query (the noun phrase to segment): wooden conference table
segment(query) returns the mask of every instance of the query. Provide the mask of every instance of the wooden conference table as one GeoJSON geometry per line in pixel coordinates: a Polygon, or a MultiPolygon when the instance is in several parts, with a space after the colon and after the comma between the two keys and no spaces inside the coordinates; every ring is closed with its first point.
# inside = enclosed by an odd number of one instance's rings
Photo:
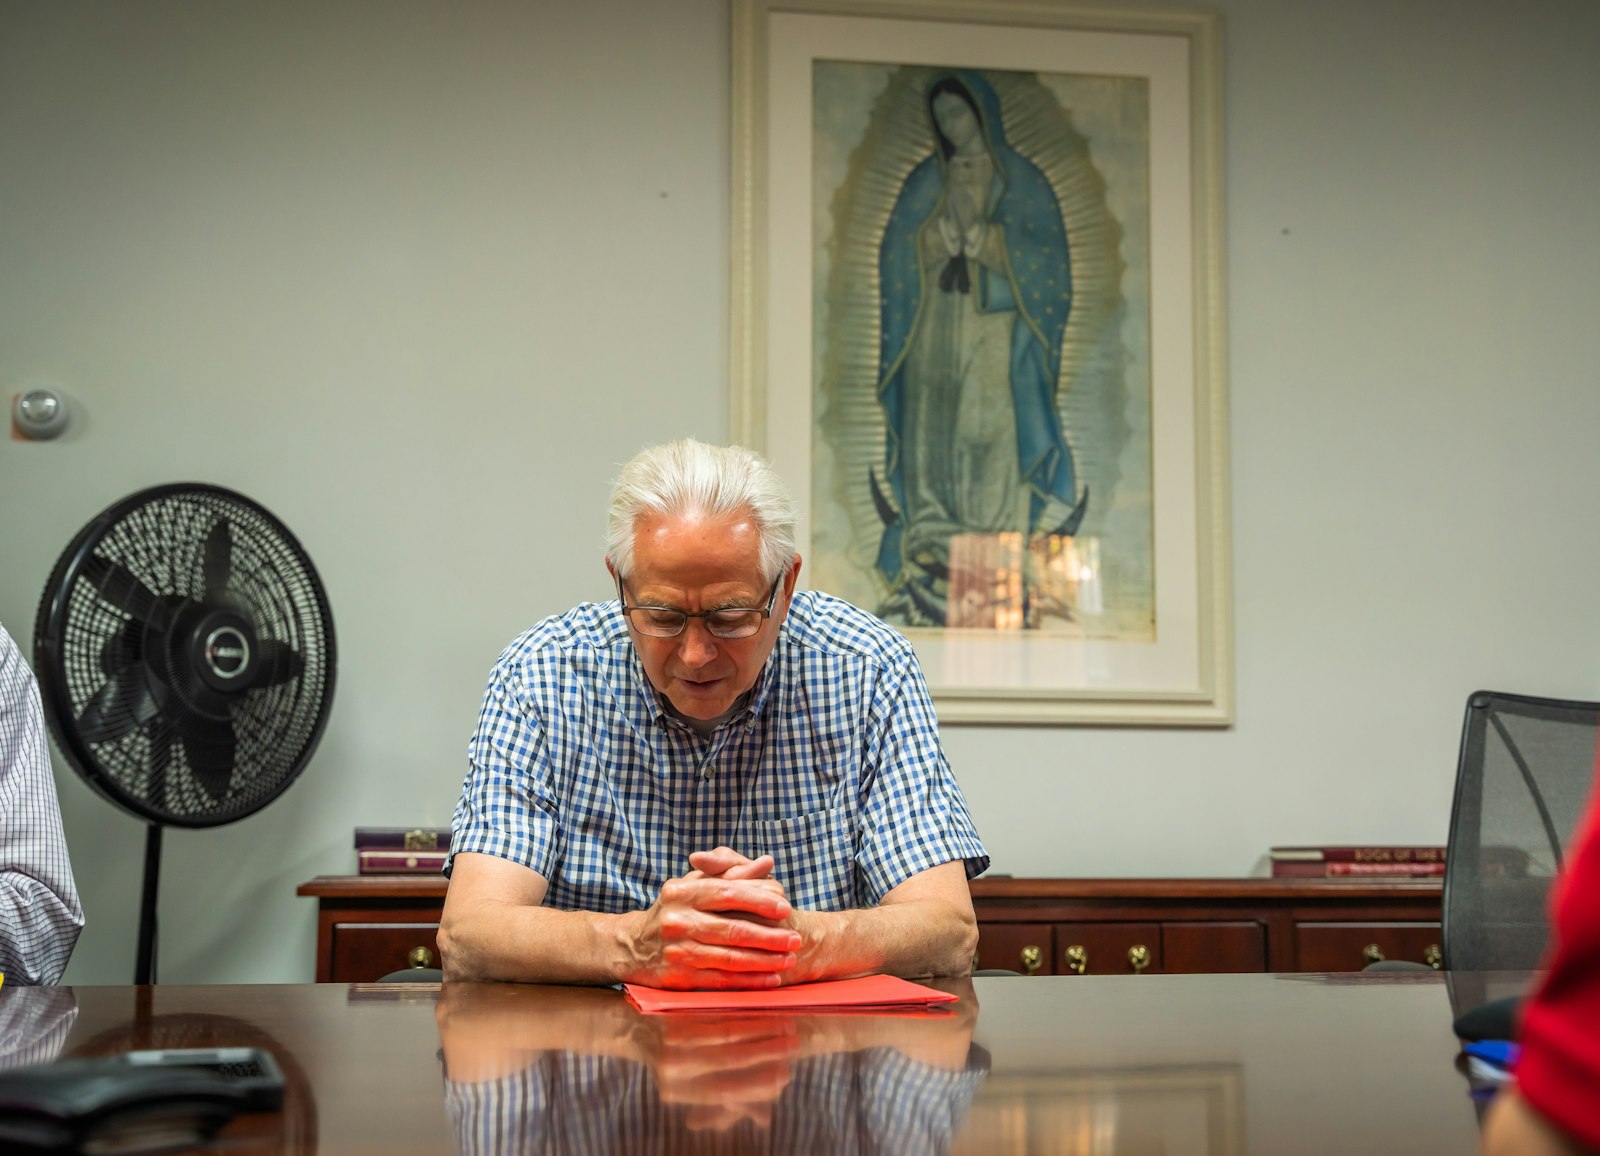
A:
{"type": "Polygon", "coordinates": [[[940,983],[963,998],[941,1015],[642,1016],[616,990],[502,985],[304,985],[0,988],[0,1064],[155,1047],[250,1045],[272,1049],[287,1077],[283,1112],[236,1119],[208,1151],[326,1153],[916,1152],[1200,1156],[1374,1152],[1473,1153],[1478,1113],[1456,1064],[1453,1010],[1521,990],[1526,977],[1420,973],[1178,975],[987,978],[940,983]]]}

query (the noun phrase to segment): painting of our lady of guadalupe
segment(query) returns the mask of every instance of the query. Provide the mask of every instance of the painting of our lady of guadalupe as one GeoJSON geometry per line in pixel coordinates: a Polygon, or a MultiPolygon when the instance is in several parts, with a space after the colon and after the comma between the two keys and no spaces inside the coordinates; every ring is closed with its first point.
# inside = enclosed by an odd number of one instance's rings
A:
{"type": "Polygon", "coordinates": [[[1155,639],[1149,363],[1149,100],[1144,79],[817,62],[813,76],[814,329],[815,405],[812,499],[814,581],[904,627],[1143,641],[1155,639]]]}

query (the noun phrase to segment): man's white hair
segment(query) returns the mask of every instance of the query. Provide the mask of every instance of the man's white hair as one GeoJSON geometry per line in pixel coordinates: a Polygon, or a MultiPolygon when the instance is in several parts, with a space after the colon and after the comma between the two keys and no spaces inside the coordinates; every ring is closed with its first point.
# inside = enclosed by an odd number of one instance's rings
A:
{"type": "Polygon", "coordinates": [[[689,438],[645,449],[623,466],[611,489],[606,552],[622,578],[632,573],[636,523],[645,514],[720,520],[748,514],[758,527],[760,538],[760,566],[768,584],[774,581],[796,554],[795,506],[787,489],[767,460],[743,446],[713,446],[689,438]]]}

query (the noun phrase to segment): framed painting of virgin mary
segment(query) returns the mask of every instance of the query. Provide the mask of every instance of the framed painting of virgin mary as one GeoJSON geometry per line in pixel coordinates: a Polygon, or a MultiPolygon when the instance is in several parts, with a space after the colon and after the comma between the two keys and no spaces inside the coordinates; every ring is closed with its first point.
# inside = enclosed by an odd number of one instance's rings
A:
{"type": "Polygon", "coordinates": [[[764,451],[796,487],[810,583],[873,611],[913,639],[944,721],[1227,725],[1232,709],[1221,256],[1219,29],[1214,15],[1078,9],[1048,2],[965,3],[738,0],[734,6],[733,437],[764,451]]]}

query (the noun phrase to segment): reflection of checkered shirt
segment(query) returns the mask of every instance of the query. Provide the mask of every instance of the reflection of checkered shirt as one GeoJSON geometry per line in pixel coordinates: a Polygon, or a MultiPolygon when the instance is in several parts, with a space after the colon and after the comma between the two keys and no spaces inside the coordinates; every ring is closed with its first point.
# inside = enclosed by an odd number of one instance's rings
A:
{"type": "Polygon", "coordinates": [[[35,987],[26,989],[18,988],[0,997],[0,1071],[53,1061],[58,1057],[78,1014],[78,1007],[74,989],[67,987],[35,987]]]}
{"type": "Polygon", "coordinates": [[[0,969],[7,983],[54,983],[61,977],[84,920],[66,849],[35,677],[8,633],[0,627],[0,969]]]}
{"type": "Polygon", "coordinates": [[[722,1132],[694,1129],[689,1105],[664,1102],[654,1076],[642,1064],[622,1058],[552,1050],[539,1055],[524,1070],[475,1084],[447,1079],[445,1096],[459,1151],[466,1156],[542,1156],[546,1154],[663,1152],[730,1153],[947,1153],[968,1116],[975,1093],[988,1075],[990,1060],[985,1050],[973,1046],[964,1069],[948,1070],[914,1060],[891,1048],[876,1047],[857,1052],[824,1054],[797,1059],[765,1129],[746,1119],[722,1132]]]}
{"type": "Polygon", "coordinates": [[[775,875],[796,907],[813,911],[873,906],[891,889],[924,869],[962,858],[970,878],[989,864],[938,740],[937,721],[910,643],[876,618],[826,594],[798,593],[748,704],[705,739],[664,711],[639,662],[616,602],[588,604],[543,621],[511,643],[492,671],[478,724],[469,746],[470,768],[454,818],[452,852],[485,852],[528,865],[549,880],[547,906],[616,913],[648,907],[665,881],[687,872],[689,853],[725,844],[748,856],[775,855],[775,875]]]}

